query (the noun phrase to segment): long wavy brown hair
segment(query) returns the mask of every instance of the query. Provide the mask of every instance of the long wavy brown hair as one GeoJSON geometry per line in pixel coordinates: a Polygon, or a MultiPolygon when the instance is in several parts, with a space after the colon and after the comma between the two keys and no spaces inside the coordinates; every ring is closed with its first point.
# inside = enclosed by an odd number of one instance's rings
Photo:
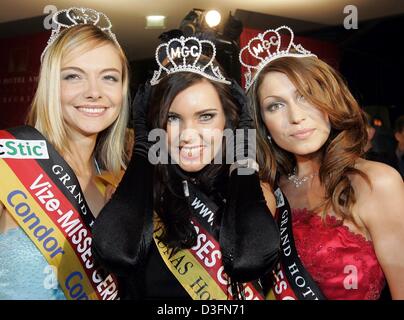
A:
{"type": "Polygon", "coordinates": [[[273,187],[275,183],[276,173],[286,175],[291,172],[296,165],[296,161],[294,155],[279,147],[272,139],[272,143],[268,142],[268,131],[261,116],[258,93],[261,84],[266,74],[273,71],[280,72],[286,75],[306,100],[328,115],[331,126],[331,131],[328,139],[320,150],[322,157],[319,173],[319,179],[325,190],[325,197],[323,202],[312,210],[317,211],[322,208],[322,217],[325,218],[328,209],[332,208],[337,215],[344,219],[355,221],[352,216],[351,209],[356,200],[354,190],[348,175],[359,174],[369,182],[366,174],[355,168],[355,163],[363,153],[367,141],[366,120],[363,112],[349,90],[342,77],[330,66],[316,57],[297,58],[293,57],[284,57],[273,61],[264,68],[249,91],[251,113],[257,128],[257,157],[260,168],[260,175],[262,180],[267,182],[273,187]]]}

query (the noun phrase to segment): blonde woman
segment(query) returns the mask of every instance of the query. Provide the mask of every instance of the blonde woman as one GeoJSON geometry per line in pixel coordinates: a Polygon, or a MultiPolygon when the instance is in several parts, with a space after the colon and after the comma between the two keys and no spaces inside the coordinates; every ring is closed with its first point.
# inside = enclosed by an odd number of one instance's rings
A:
{"type": "Polygon", "coordinates": [[[91,9],[72,8],[56,12],[53,18],[58,27],[53,33],[43,54],[38,86],[27,121],[27,126],[0,131],[1,152],[0,170],[2,177],[0,187],[0,299],[115,299],[118,295],[114,277],[105,274],[94,265],[91,253],[91,226],[107,199],[106,195],[111,186],[115,187],[125,166],[124,138],[128,115],[128,64],[124,53],[111,30],[111,23],[104,14],[91,9]],[[69,25],[62,23],[68,17],[69,25]]]}

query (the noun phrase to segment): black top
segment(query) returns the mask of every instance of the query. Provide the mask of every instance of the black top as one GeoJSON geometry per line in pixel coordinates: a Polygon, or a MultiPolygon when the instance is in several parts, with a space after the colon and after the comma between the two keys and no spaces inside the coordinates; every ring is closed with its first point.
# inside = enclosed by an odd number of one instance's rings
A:
{"type": "Polygon", "coordinates": [[[192,299],[168,268],[162,258],[158,250],[154,241],[150,244],[150,248],[142,270],[133,270],[133,273],[130,273],[128,277],[123,277],[119,278],[119,286],[122,299],[136,299],[159,300],[163,299],[167,300],[187,300],[192,299]]]}
{"type": "MultiPolygon", "coordinates": [[[[149,165],[148,159],[140,158],[136,161],[131,161],[122,180],[113,196],[100,213],[93,227],[93,236],[92,251],[95,260],[101,264],[104,268],[118,277],[120,285],[120,299],[187,299],[191,298],[175,277],[168,269],[157,250],[153,237],[153,178],[153,172],[146,172],[149,165]]],[[[226,196],[219,196],[221,188],[204,188],[200,194],[208,197],[220,208],[223,201],[217,198],[226,199],[223,212],[218,209],[216,236],[219,240],[224,270],[235,282],[246,282],[255,280],[271,271],[277,260],[280,244],[279,229],[268,208],[261,188],[258,174],[239,175],[235,169],[229,178],[227,172],[217,183],[224,186],[226,196]]],[[[182,183],[171,179],[171,185],[180,188],[182,183]]],[[[189,187],[193,186],[193,181],[189,178],[188,183],[189,187]]]]}

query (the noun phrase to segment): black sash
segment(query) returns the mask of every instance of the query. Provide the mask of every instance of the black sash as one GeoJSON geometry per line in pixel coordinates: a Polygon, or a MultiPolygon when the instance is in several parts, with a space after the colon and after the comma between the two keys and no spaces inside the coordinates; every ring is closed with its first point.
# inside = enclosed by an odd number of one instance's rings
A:
{"type": "Polygon", "coordinates": [[[280,266],[285,274],[288,281],[288,284],[293,291],[297,299],[302,300],[325,300],[326,298],[303,265],[298,255],[295,245],[292,227],[292,216],[289,204],[286,198],[279,187],[275,186],[275,194],[278,212],[278,224],[281,236],[281,259],[280,266]]]}

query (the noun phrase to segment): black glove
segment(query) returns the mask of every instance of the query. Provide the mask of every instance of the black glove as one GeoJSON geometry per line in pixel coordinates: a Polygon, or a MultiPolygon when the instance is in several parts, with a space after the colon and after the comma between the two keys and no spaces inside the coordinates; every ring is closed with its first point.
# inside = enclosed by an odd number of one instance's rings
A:
{"type": "MultiPolygon", "coordinates": [[[[263,276],[268,272],[272,270],[278,260],[280,245],[280,236],[278,227],[267,205],[263,194],[257,169],[250,168],[250,174],[239,174],[238,169],[230,172],[229,191],[224,214],[221,222],[220,241],[222,250],[224,267],[226,272],[234,281],[245,282],[255,280],[263,276]]],[[[243,91],[234,80],[232,86],[233,97],[238,101],[241,112],[239,126],[236,136],[236,142],[235,155],[238,162],[242,159],[249,159],[249,164],[255,163],[255,141],[248,141],[247,129],[254,129],[253,122],[248,110],[248,101],[243,91]]]]}
{"type": "Polygon", "coordinates": [[[102,210],[95,222],[93,229],[93,254],[96,260],[108,270],[120,276],[126,276],[140,263],[145,256],[152,240],[153,225],[152,221],[153,207],[153,183],[154,167],[148,160],[148,151],[152,143],[148,141],[148,131],[146,121],[147,109],[150,92],[150,86],[146,84],[145,87],[140,88],[133,102],[134,111],[135,143],[130,163],[116,191],[110,200],[102,210]]]}
{"type": "MultiPolygon", "coordinates": [[[[236,81],[232,79],[231,88],[231,92],[233,97],[237,102],[240,112],[238,127],[235,131],[234,148],[234,161],[236,162],[241,160],[245,160],[249,158],[255,160],[256,157],[255,138],[254,124],[249,112],[248,103],[248,99],[242,88],[240,86],[236,81]]],[[[250,169],[250,174],[254,173],[250,169]]]]}
{"type": "Polygon", "coordinates": [[[148,139],[149,130],[147,126],[147,116],[148,106],[150,102],[150,98],[151,86],[148,80],[145,84],[140,86],[137,92],[134,100],[132,104],[133,115],[134,123],[135,139],[135,143],[133,153],[141,156],[147,158],[149,150],[152,144],[148,139]]]}
{"type": "Polygon", "coordinates": [[[220,238],[220,243],[222,250],[224,267],[226,272],[235,280],[241,282],[246,282],[258,279],[273,269],[279,257],[280,247],[280,234],[277,224],[268,207],[262,191],[259,178],[257,173],[250,175],[238,175],[236,171],[231,174],[229,185],[229,193],[224,214],[221,221],[220,238]]]}
{"type": "Polygon", "coordinates": [[[237,102],[240,110],[240,117],[238,126],[239,128],[254,129],[254,124],[249,112],[248,102],[248,98],[245,93],[244,91],[238,83],[233,79],[231,81],[231,93],[233,97],[237,102]]]}

